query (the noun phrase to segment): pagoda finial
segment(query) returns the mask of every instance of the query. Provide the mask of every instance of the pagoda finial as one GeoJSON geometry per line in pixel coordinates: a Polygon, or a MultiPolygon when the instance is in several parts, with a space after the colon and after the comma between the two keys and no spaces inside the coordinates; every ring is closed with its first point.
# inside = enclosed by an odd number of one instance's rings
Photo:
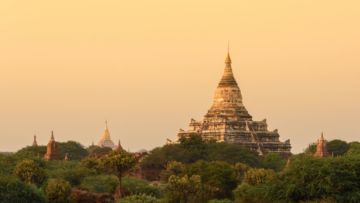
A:
{"type": "Polygon", "coordinates": [[[109,121],[105,120],[105,128],[108,129],[108,122],[109,121]]]}
{"type": "Polygon", "coordinates": [[[230,65],[231,64],[230,51],[230,47],[229,42],[228,40],[227,54],[226,61],[225,59],[225,64],[230,65]]]}
{"type": "Polygon", "coordinates": [[[54,133],[52,129],[51,134],[51,140],[55,140],[54,137],[54,133]]]}

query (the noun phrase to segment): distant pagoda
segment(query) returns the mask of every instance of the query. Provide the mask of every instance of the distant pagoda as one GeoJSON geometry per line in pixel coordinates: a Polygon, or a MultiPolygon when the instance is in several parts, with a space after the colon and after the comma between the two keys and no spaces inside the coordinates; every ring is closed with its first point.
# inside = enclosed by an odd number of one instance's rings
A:
{"type": "Polygon", "coordinates": [[[324,139],[323,133],[322,133],[320,138],[317,143],[315,155],[314,153],[315,158],[316,157],[324,157],[328,156],[327,145],[327,140],[324,139]]]}
{"type": "Polygon", "coordinates": [[[36,135],[33,136],[33,141],[32,145],[33,147],[37,147],[38,146],[37,142],[36,135]]]}
{"type": "Polygon", "coordinates": [[[187,131],[180,129],[177,138],[188,137],[192,134],[200,134],[204,140],[214,140],[219,142],[223,142],[243,145],[253,151],[256,151],[260,155],[270,152],[277,152],[285,155],[289,155],[291,150],[290,139],[282,143],[279,139],[279,134],[277,130],[269,131],[267,126],[266,119],[259,121],[253,121],[251,116],[246,109],[243,103],[240,89],[235,79],[232,71],[230,54],[228,53],[225,62],[225,68],[224,73],[217,87],[211,108],[210,108],[202,121],[197,121],[192,118],[187,131]]]}
{"type": "Polygon", "coordinates": [[[47,150],[45,156],[44,154],[44,159],[48,161],[51,160],[57,159],[59,157],[57,156],[56,143],[54,138],[54,134],[52,130],[51,133],[51,137],[49,143],[47,145],[47,150]]]}
{"type": "Polygon", "coordinates": [[[110,137],[110,133],[108,127],[107,121],[105,121],[105,129],[98,143],[98,146],[103,147],[108,147],[114,149],[116,148],[114,147],[116,147],[114,143],[111,139],[110,137]]]}

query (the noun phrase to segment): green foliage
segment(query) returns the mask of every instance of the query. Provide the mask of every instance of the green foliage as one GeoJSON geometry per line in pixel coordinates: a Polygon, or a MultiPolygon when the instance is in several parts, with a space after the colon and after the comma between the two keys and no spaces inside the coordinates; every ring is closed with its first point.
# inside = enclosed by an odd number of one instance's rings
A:
{"type": "Polygon", "coordinates": [[[238,182],[242,182],[244,178],[245,174],[250,168],[251,167],[246,164],[242,163],[238,162],[240,163],[236,163],[233,168],[234,168],[235,177],[238,182]]]}
{"type": "Polygon", "coordinates": [[[12,177],[1,177],[0,175],[0,203],[19,203],[23,202],[32,203],[44,203],[45,199],[41,193],[37,188],[32,185],[29,185],[22,182],[12,177]]]}
{"type": "Polygon", "coordinates": [[[353,156],[360,155],[360,143],[358,142],[352,142],[350,143],[349,144],[349,148],[346,154],[346,155],[353,156]]]}
{"type": "Polygon", "coordinates": [[[189,175],[199,175],[204,185],[204,193],[206,193],[207,198],[225,198],[231,196],[233,190],[237,185],[234,168],[229,164],[225,162],[219,161],[207,162],[203,161],[199,161],[191,165],[190,164],[188,171],[189,175]]]}
{"type": "Polygon", "coordinates": [[[192,203],[199,202],[203,202],[202,188],[201,177],[197,175],[192,175],[190,178],[186,175],[182,177],[173,175],[169,177],[168,183],[166,187],[168,202],[192,203]]]}
{"type": "Polygon", "coordinates": [[[35,146],[37,147],[32,146],[28,146],[28,147],[23,148],[18,151],[15,153],[15,157],[18,159],[34,159],[38,158],[39,159],[43,158],[43,157],[46,152],[46,146],[35,146]]]}
{"type": "Polygon", "coordinates": [[[145,180],[144,180],[132,177],[124,177],[123,180],[123,188],[131,195],[143,194],[155,197],[160,197],[161,195],[161,193],[160,188],[149,184],[150,183],[145,180]]]}
{"type": "Polygon", "coordinates": [[[155,197],[144,194],[136,194],[138,195],[133,195],[127,196],[120,200],[118,203],[160,203],[161,201],[155,197]]]}
{"type": "Polygon", "coordinates": [[[55,203],[66,203],[71,202],[70,197],[71,192],[71,188],[70,184],[66,181],[61,179],[50,179],[48,182],[45,190],[46,194],[46,198],[48,202],[55,203]]]}
{"type": "Polygon", "coordinates": [[[304,153],[310,155],[314,154],[316,151],[317,144],[315,143],[310,144],[305,150],[304,153]]]}
{"type": "Polygon", "coordinates": [[[360,156],[344,156],[333,158],[315,158],[311,156],[301,156],[293,157],[291,164],[280,178],[272,184],[271,183],[267,194],[269,198],[273,200],[300,201],[318,200],[325,197],[334,199],[338,202],[360,202],[360,156]]]}
{"type": "Polygon", "coordinates": [[[85,188],[90,191],[93,192],[101,193],[104,192],[113,193],[116,189],[119,183],[119,181],[117,177],[112,175],[99,175],[95,176],[89,176],[84,178],[81,184],[81,188],[85,188]]]}
{"type": "Polygon", "coordinates": [[[63,142],[56,142],[56,146],[58,151],[59,159],[64,159],[65,155],[68,154],[69,159],[72,160],[79,160],[87,156],[88,156],[88,152],[80,143],[73,141],[68,141],[68,142],[61,143],[63,142]]]}
{"type": "Polygon", "coordinates": [[[13,172],[15,168],[17,163],[17,159],[14,158],[14,155],[6,155],[0,154],[0,175],[11,175],[13,172]]]}
{"type": "Polygon", "coordinates": [[[33,184],[40,185],[45,181],[46,177],[46,175],[44,171],[35,161],[31,160],[23,160],[17,164],[15,170],[14,169],[14,174],[22,181],[29,184],[33,184]]]}
{"type": "Polygon", "coordinates": [[[240,162],[247,164],[254,167],[255,166],[259,166],[260,164],[259,158],[257,154],[242,146],[241,145],[224,143],[217,143],[211,142],[207,144],[206,155],[203,160],[214,161],[224,161],[233,164],[240,162]]]}
{"type": "Polygon", "coordinates": [[[332,140],[327,143],[327,147],[329,154],[334,154],[332,155],[337,156],[345,154],[349,148],[349,146],[345,141],[339,140],[332,140]]]}
{"type": "Polygon", "coordinates": [[[89,156],[94,157],[100,157],[105,155],[108,154],[113,151],[111,148],[107,147],[101,147],[94,145],[87,148],[87,149],[89,156]]]}
{"type": "Polygon", "coordinates": [[[266,190],[264,188],[257,186],[250,185],[246,183],[243,183],[237,187],[234,191],[235,201],[237,203],[265,203],[270,202],[265,199],[265,192],[266,190]]]}
{"type": "Polygon", "coordinates": [[[52,161],[47,163],[47,166],[46,171],[50,178],[58,178],[63,179],[69,182],[72,186],[76,186],[80,184],[83,179],[88,176],[90,176],[96,174],[96,171],[88,168],[86,168],[80,165],[78,161],[52,161]]]}
{"type": "Polygon", "coordinates": [[[166,145],[160,148],[156,148],[147,156],[145,158],[141,163],[141,167],[144,173],[145,178],[152,180],[159,180],[161,170],[164,170],[169,162],[174,161],[180,162],[186,164],[194,163],[199,160],[212,161],[223,161],[234,164],[240,162],[247,164],[251,166],[259,166],[260,164],[259,158],[256,154],[241,146],[240,145],[223,143],[207,142],[202,141],[199,137],[194,135],[189,138],[182,138],[180,144],[166,145]]]}
{"type": "Polygon", "coordinates": [[[186,171],[186,167],[183,163],[175,161],[170,161],[167,165],[165,170],[162,171],[160,176],[163,181],[167,181],[171,175],[175,175],[179,176],[180,175],[184,175],[186,171]]]}
{"type": "Polygon", "coordinates": [[[275,170],[276,171],[281,171],[284,167],[286,163],[286,161],[280,154],[276,153],[269,153],[265,155],[262,161],[262,163],[263,167],[275,170]]]}
{"type": "Polygon", "coordinates": [[[234,203],[234,201],[227,199],[215,199],[208,201],[208,203],[234,203]]]}
{"type": "Polygon", "coordinates": [[[276,178],[276,174],[273,170],[269,169],[262,169],[264,168],[256,169],[254,168],[249,170],[245,173],[244,182],[251,185],[258,185],[271,182],[273,180],[276,178]]]}

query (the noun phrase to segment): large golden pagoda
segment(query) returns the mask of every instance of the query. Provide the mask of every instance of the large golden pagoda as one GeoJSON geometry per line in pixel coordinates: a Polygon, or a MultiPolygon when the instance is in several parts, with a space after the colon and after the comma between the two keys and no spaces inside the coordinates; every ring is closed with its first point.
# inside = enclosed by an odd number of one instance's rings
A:
{"type": "Polygon", "coordinates": [[[108,147],[113,149],[115,148],[115,144],[114,143],[111,139],[110,137],[110,133],[108,127],[107,121],[105,121],[105,128],[103,133],[98,143],[98,146],[103,147],[108,147]]]}
{"type": "Polygon", "coordinates": [[[290,154],[291,147],[289,139],[282,143],[279,139],[279,134],[277,130],[269,131],[267,126],[266,119],[259,121],[253,121],[251,116],[246,109],[242,100],[242,95],[232,71],[230,54],[228,53],[225,62],[225,66],[224,73],[216,89],[211,108],[210,108],[202,121],[197,121],[192,118],[187,131],[181,129],[178,134],[178,138],[187,137],[192,134],[200,134],[204,140],[215,140],[219,142],[233,143],[242,145],[247,147],[251,150],[256,151],[261,155],[270,152],[276,152],[284,154],[290,154]]]}

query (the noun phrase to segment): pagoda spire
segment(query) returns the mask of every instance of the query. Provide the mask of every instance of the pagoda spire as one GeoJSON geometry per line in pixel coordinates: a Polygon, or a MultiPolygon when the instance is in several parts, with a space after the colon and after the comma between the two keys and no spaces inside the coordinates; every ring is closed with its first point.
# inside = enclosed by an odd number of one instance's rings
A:
{"type": "Polygon", "coordinates": [[[37,147],[38,146],[36,136],[36,135],[35,133],[33,140],[33,144],[32,145],[33,147],[37,147]]]}
{"type": "Polygon", "coordinates": [[[232,70],[232,65],[231,67],[232,62],[231,60],[229,48],[229,43],[228,46],[227,55],[225,61],[225,66],[223,75],[219,84],[218,83],[218,87],[231,87],[229,86],[235,87],[233,86],[237,87],[237,83],[234,77],[232,70]]]}

